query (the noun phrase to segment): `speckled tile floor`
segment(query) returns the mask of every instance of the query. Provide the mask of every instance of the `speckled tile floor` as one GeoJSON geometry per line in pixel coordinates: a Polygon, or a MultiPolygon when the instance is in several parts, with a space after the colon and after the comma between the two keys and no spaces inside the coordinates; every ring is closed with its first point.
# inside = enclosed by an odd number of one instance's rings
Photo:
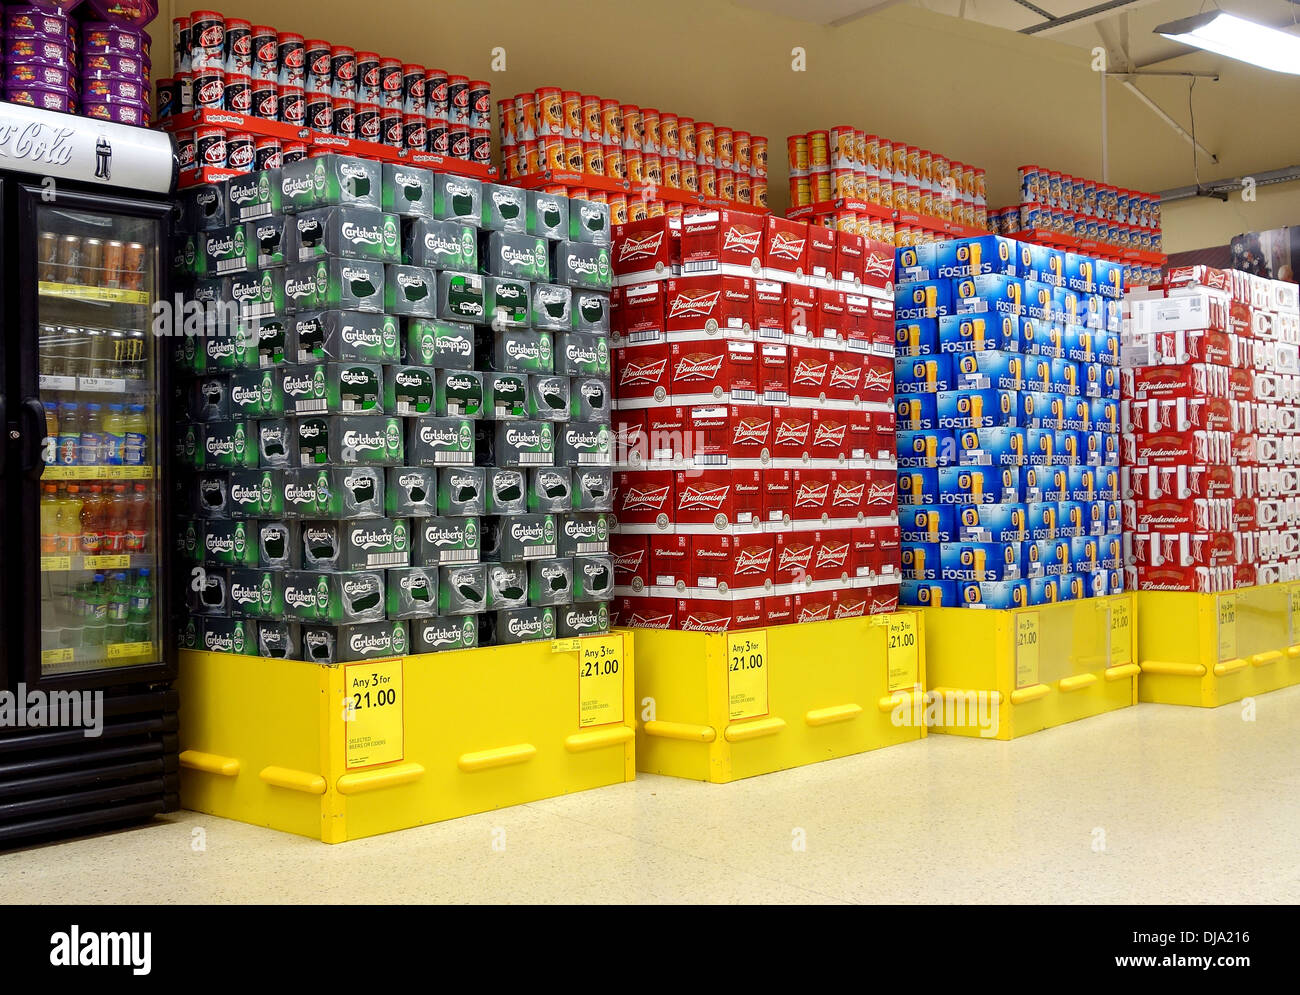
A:
{"type": "Polygon", "coordinates": [[[1244,720],[1240,704],[1212,710],[1140,705],[1005,744],[944,737],[721,786],[641,774],[638,781],[337,846],[184,811],[134,830],[0,854],[0,901],[25,903],[616,902],[1199,902],[1300,903],[1300,686],[1256,698],[1254,722],[1244,720]],[[203,829],[207,847],[196,853],[191,844],[196,827],[203,829]]]}

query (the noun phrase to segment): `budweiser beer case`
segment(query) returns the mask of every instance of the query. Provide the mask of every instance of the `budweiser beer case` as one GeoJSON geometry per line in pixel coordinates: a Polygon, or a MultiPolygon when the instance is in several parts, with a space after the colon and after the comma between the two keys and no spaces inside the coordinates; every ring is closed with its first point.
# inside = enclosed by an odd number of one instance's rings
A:
{"type": "MultiPolygon", "coordinates": [[[[183,336],[177,348],[177,414],[187,426],[178,443],[180,524],[177,553],[206,573],[204,586],[179,598],[198,620],[195,632],[240,625],[245,645],[312,662],[329,663],[607,631],[617,575],[610,544],[615,497],[611,338],[614,263],[605,207],[555,196],[536,209],[523,191],[407,165],[393,169],[331,153],[200,190],[204,214],[191,213],[176,267],[182,288],[203,309],[202,336],[183,336]]],[[[722,451],[733,435],[760,446],[760,427],[725,413],[708,444],[722,451]]],[[[742,506],[761,510],[761,480],[717,505],[725,515],[742,506]]],[[[704,520],[717,497],[707,486],[685,504],[704,520]]],[[[711,402],[712,380],[699,390],[711,402]]]]}
{"type": "Polygon", "coordinates": [[[1135,290],[1125,298],[1121,372],[1122,478],[1124,561],[1127,583],[1140,589],[1210,593],[1300,578],[1300,517],[1296,516],[1300,492],[1300,445],[1294,408],[1300,392],[1300,314],[1294,286],[1237,271],[1200,266],[1170,267],[1163,284],[1135,290]]]}
{"type": "MultiPolygon", "coordinates": [[[[1069,266],[1053,284],[1036,248],[996,235],[899,249],[895,340],[897,355],[893,367],[897,484],[900,504],[902,604],[1005,609],[1123,591],[1121,483],[1120,341],[1118,294],[1111,265],[1090,267],[1079,259],[1074,286],[1068,284],[1069,266]]],[[[1225,411],[1196,409],[1196,418],[1216,424],[1225,411]]]]}

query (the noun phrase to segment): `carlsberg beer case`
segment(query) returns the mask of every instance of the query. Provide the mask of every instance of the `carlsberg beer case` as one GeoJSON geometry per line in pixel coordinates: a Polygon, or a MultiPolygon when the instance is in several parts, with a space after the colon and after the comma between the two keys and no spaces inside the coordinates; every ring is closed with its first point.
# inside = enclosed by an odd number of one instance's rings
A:
{"type": "Polygon", "coordinates": [[[176,392],[186,478],[181,560],[208,573],[183,599],[195,640],[229,652],[258,652],[326,664],[606,631],[613,569],[608,559],[613,504],[608,208],[399,164],[378,165],[331,153],[186,196],[185,236],[170,257],[217,335],[194,338],[176,357],[187,383],[176,392]]]}
{"type": "MultiPolygon", "coordinates": [[[[180,581],[208,590],[205,567],[176,555],[176,520],[193,518],[197,492],[184,484],[199,472],[215,474],[205,525],[230,496],[229,473],[258,470],[252,417],[235,416],[222,379],[209,391],[192,392],[188,377],[173,377],[172,347],[185,340],[194,375],[259,366],[258,336],[250,330],[235,346],[234,280],[246,289],[259,266],[256,240],[211,197],[182,206],[189,239],[172,241],[173,142],[163,133],[5,102],[0,105],[0,210],[5,220],[0,249],[6,316],[0,335],[0,399],[6,422],[6,459],[0,479],[0,605],[0,695],[75,699],[101,693],[102,735],[84,736],[65,721],[0,724],[0,849],[150,818],[177,807],[176,710],[177,636],[189,619],[180,581]],[[223,323],[190,306],[173,281],[171,266],[178,253],[194,267],[219,264],[224,275],[211,277],[223,323]],[[221,429],[186,434],[201,424],[187,409],[194,397],[209,404],[204,421],[221,429]],[[186,470],[183,442],[195,447],[186,470]]],[[[202,614],[194,639],[231,652],[256,652],[255,625],[202,614]]],[[[209,596],[230,607],[229,567],[247,563],[230,549],[228,562],[211,566],[217,580],[209,596]]],[[[240,482],[239,497],[261,512],[262,487],[254,498],[240,482]]],[[[245,523],[244,536],[256,566],[256,532],[245,523]]],[[[222,546],[234,536],[225,521],[213,537],[222,546]]]]}

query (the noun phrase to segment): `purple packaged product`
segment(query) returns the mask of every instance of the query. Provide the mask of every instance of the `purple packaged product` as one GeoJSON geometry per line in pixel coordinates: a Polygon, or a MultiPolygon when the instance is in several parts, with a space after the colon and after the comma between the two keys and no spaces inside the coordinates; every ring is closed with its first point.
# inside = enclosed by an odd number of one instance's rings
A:
{"type": "Polygon", "coordinates": [[[37,85],[16,87],[5,86],[5,101],[35,107],[47,110],[67,112],[69,108],[69,93],[66,88],[59,90],[37,85]]]}
{"type": "Polygon", "coordinates": [[[73,78],[67,68],[35,62],[11,64],[7,66],[5,73],[5,81],[8,85],[24,87],[34,85],[49,87],[56,89],[65,89],[71,86],[73,78]]]}
{"type": "Polygon", "coordinates": [[[85,0],[85,7],[99,20],[122,24],[129,27],[142,28],[157,17],[158,7],[156,0],[85,0]]]}
{"type": "MultiPolygon", "coordinates": [[[[142,60],[137,56],[106,53],[86,53],[83,61],[82,76],[97,72],[120,74],[140,78],[146,76],[142,60]]],[[[212,68],[219,72],[225,72],[218,66],[212,68]]],[[[195,76],[199,75],[201,70],[195,70],[195,76]]]]}
{"type": "Polygon", "coordinates": [[[81,93],[87,101],[118,102],[130,102],[143,105],[145,98],[144,85],[140,79],[113,74],[97,74],[92,77],[82,77],[81,93]]]}
{"type": "Polygon", "coordinates": [[[146,50],[146,36],[143,31],[104,21],[83,22],[81,31],[82,47],[85,52],[122,54],[143,57],[146,50]]]}
{"type": "Polygon", "coordinates": [[[40,62],[51,65],[67,67],[69,63],[69,48],[66,41],[54,40],[29,34],[19,36],[9,36],[6,41],[5,61],[10,64],[24,62],[40,62]]]}
{"type": "Polygon", "coordinates": [[[7,33],[12,34],[27,32],[55,37],[61,37],[69,32],[69,20],[66,14],[42,7],[30,5],[10,6],[5,12],[5,28],[7,33]]]}
{"type": "Polygon", "coordinates": [[[111,103],[87,100],[81,106],[81,114],[87,117],[124,124],[142,126],[148,123],[147,109],[142,105],[123,102],[111,103]]]}

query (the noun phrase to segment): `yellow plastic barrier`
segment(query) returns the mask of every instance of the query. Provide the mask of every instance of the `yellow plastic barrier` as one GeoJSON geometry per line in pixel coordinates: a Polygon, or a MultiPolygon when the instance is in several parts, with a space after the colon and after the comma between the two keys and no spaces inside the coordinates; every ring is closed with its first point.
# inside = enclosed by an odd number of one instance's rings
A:
{"type": "Polygon", "coordinates": [[[641,771],[721,783],[921,739],[926,733],[918,703],[925,680],[924,636],[916,612],[899,613],[717,634],[637,629],[637,764],[641,771]]]}
{"type": "Polygon", "coordinates": [[[1136,703],[1136,624],[1133,594],[1125,594],[1016,609],[922,608],[927,651],[926,668],[930,684],[928,711],[933,731],[983,738],[1006,740],[1136,703]]]}
{"type": "Polygon", "coordinates": [[[634,779],[634,635],[619,633],[610,636],[477,649],[333,666],[204,652],[182,652],[180,659],[182,803],[187,808],[336,843],[634,779]]]}
{"type": "Polygon", "coordinates": [[[1138,662],[1142,671],[1139,687],[1140,701],[1212,707],[1300,683],[1300,583],[1292,582],[1244,588],[1220,594],[1138,591],[1138,662]]]}

